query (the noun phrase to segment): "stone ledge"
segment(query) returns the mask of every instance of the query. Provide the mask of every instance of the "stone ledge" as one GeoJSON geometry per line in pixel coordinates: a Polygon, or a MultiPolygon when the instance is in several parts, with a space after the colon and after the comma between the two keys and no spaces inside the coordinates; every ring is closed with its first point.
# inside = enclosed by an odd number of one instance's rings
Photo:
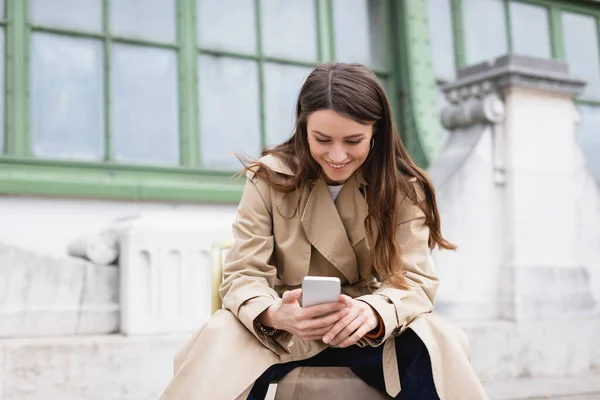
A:
{"type": "Polygon", "coordinates": [[[542,399],[565,400],[569,399],[576,400],[596,400],[600,399],[600,369],[596,374],[576,376],[577,377],[523,379],[504,381],[491,382],[485,385],[487,392],[491,399],[498,400],[533,400],[542,399]]]}
{"type": "Polygon", "coordinates": [[[0,337],[96,334],[112,333],[119,330],[120,319],[119,306],[119,275],[117,266],[99,266],[84,260],[69,257],[57,258],[46,256],[0,243],[0,312],[0,337]]]}
{"type": "Polygon", "coordinates": [[[82,399],[91,400],[154,400],[158,398],[168,383],[172,375],[174,353],[185,343],[189,336],[145,336],[127,337],[120,335],[106,335],[104,336],[85,336],[50,338],[34,338],[0,339],[0,400],[45,400],[49,399],[78,400],[82,399]]]}

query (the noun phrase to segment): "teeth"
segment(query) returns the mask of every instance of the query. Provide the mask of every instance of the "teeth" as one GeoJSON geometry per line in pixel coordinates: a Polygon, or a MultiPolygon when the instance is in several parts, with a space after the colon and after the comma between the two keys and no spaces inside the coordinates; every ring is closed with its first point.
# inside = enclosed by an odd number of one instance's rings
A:
{"type": "Polygon", "coordinates": [[[331,167],[336,169],[340,169],[346,166],[347,164],[348,163],[342,164],[334,164],[328,163],[331,167]]]}

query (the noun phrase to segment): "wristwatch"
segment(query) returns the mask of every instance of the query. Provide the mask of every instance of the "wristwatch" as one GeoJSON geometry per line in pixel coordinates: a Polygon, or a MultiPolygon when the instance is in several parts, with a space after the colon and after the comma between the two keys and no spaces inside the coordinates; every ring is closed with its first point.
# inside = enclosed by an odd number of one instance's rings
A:
{"type": "Polygon", "coordinates": [[[277,329],[272,327],[268,327],[263,325],[259,322],[255,320],[256,328],[264,335],[268,337],[273,337],[277,335],[280,331],[277,329]]]}

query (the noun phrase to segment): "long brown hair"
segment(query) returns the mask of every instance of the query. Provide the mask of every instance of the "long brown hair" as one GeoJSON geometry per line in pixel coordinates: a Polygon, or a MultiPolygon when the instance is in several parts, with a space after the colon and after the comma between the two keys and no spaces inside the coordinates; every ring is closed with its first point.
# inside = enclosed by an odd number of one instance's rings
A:
{"type": "Polygon", "coordinates": [[[398,267],[401,263],[401,254],[396,238],[399,211],[407,199],[421,208],[425,215],[425,224],[429,227],[430,233],[428,244],[431,250],[436,246],[442,249],[455,249],[455,246],[442,237],[438,212],[433,185],[422,169],[416,166],[401,141],[393,121],[389,99],[375,74],[362,64],[322,64],[312,71],[301,88],[296,107],[296,122],[294,134],[289,140],[271,149],[263,151],[263,155],[271,154],[287,165],[294,173],[293,177],[280,175],[256,160],[249,166],[258,176],[264,179],[274,188],[285,193],[301,190],[320,176],[320,167],[311,155],[308,142],[307,119],[310,114],[318,110],[331,109],[360,123],[365,124],[374,122],[373,149],[362,167],[364,177],[369,183],[366,198],[369,210],[365,223],[367,239],[372,249],[371,255],[373,265],[380,279],[391,283],[395,286],[406,288],[404,273],[398,274],[398,267]],[[425,199],[418,202],[416,190],[410,182],[415,177],[425,192],[425,199]]]}

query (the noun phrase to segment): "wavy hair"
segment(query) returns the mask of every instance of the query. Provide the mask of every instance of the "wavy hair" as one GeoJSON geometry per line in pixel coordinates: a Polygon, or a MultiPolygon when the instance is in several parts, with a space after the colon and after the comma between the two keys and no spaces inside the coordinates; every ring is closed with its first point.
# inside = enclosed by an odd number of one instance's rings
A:
{"type": "Polygon", "coordinates": [[[362,64],[335,63],[319,65],[308,76],[300,91],[296,107],[296,121],[294,133],[287,141],[271,149],[264,150],[263,155],[271,154],[287,165],[294,173],[293,177],[278,174],[259,161],[255,161],[246,166],[277,190],[286,193],[304,189],[310,182],[318,179],[321,169],[310,153],[307,130],[307,118],[315,111],[329,109],[337,112],[361,124],[375,123],[373,134],[374,144],[370,154],[362,167],[364,176],[369,185],[365,195],[369,211],[364,223],[368,242],[371,247],[372,262],[379,279],[386,281],[397,287],[406,288],[404,274],[400,267],[402,258],[396,237],[399,212],[405,199],[419,206],[425,215],[425,223],[430,231],[428,243],[430,250],[437,246],[441,249],[456,249],[454,245],[444,239],[441,233],[440,221],[433,185],[423,170],[416,166],[401,141],[393,121],[390,103],[385,91],[374,73],[362,64]],[[409,180],[415,177],[424,190],[425,198],[419,202],[414,186],[409,180]]]}

